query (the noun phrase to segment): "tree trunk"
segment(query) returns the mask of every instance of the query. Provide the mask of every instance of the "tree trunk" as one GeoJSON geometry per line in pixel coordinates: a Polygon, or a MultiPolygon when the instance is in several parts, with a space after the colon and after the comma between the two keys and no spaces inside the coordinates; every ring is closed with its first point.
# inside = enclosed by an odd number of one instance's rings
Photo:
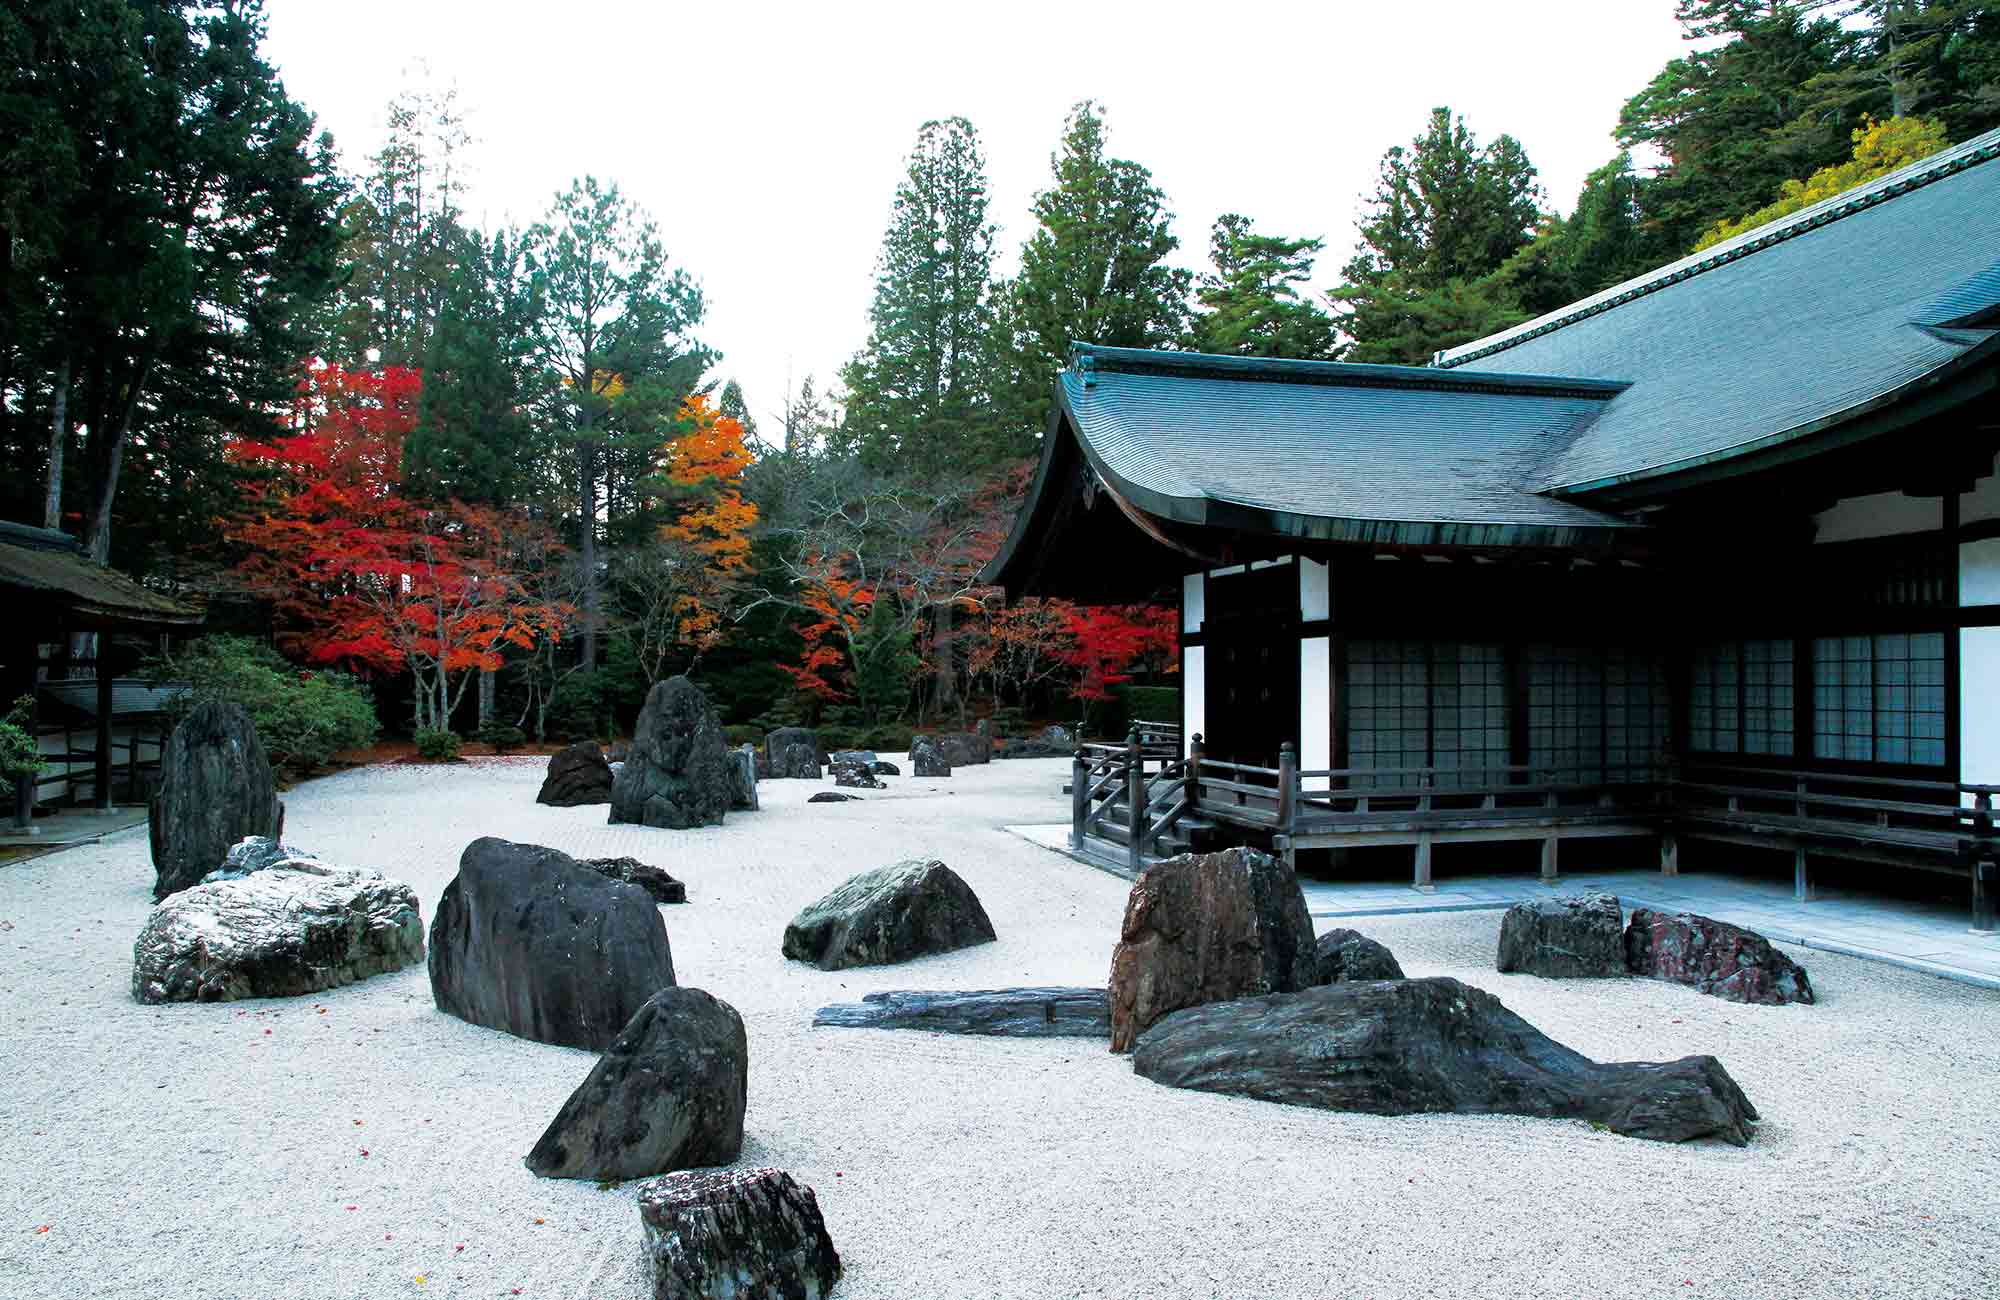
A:
{"type": "Polygon", "coordinates": [[[933,630],[934,685],[937,721],[942,725],[948,711],[958,703],[958,697],[954,655],[954,610],[952,604],[946,603],[936,607],[933,630]]]}
{"type": "MultiPolygon", "coordinates": [[[[97,484],[86,533],[85,546],[90,557],[100,563],[108,562],[113,507],[118,487],[122,453],[133,427],[144,384],[150,372],[151,359],[142,357],[134,373],[117,429],[99,458],[98,468],[101,478],[97,484]]],[[[93,438],[98,437],[98,430],[92,429],[93,438]]]]}
{"type": "MultiPolygon", "coordinates": [[[[584,588],[584,633],[582,657],[584,672],[593,672],[598,664],[599,592],[596,539],[596,492],[594,448],[586,441],[578,447],[579,490],[582,509],[580,558],[584,588]]],[[[584,435],[587,439],[590,431],[586,428],[584,435]]]]}
{"type": "Polygon", "coordinates": [[[69,435],[68,408],[72,363],[71,357],[66,350],[57,369],[52,392],[52,415],[43,517],[43,528],[60,530],[64,463],[69,435]]]}
{"type": "Polygon", "coordinates": [[[479,674],[477,719],[479,726],[483,728],[495,720],[497,697],[497,671],[481,669],[479,674]]]}

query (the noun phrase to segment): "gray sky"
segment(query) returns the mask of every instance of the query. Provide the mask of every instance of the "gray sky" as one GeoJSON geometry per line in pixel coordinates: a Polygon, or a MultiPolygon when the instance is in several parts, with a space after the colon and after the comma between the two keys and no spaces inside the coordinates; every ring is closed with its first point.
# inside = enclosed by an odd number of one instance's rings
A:
{"type": "Polygon", "coordinates": [[[1069,106],[1087,96],[1107,106],[1113,153],[1148,165],[1176,212],[1181,264],[1201,267],[1213,218],[1237,210],[1271,233],[1325,238],[1316,285],[1335,284],[1382,152],[1415,136],[1432,105],[1450,104],[1482,139],[1513,133],[1540,170],[1550,203],[1567,212],[1584,175],[1611,157],[1618,107],[1684,48],[1669,0],[1324,0],[1320,3],[904,4],[643,3],[638,0],[271,0],[268,54],[354,166],[379,144],[386,102],[404,84],[456,86],[472,132],[470,213],[483,221],[531,222],[575,175],[613,179],[657,220],[670,257],[702,282],[711,306],[703,338],[725,354],[714,378],[738,377],[759,420],[780,408],[787,377],[828,379],[865,339],[873,263],[906,152],[923,120],[962,113],[978,127],[987,153],[1001,269],[1011,270],[1069,106]]]}

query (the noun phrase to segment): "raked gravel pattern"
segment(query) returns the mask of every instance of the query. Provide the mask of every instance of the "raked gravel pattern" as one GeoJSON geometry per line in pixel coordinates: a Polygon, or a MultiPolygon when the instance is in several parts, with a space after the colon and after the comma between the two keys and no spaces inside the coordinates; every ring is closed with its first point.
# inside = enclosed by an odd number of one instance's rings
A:
{"type": "MultiPolygon", "coordinates": [[[[1568,1123],[1509,1117],[1377,1117],[1316,1112],[1153,1086],[1092,1042],[992,1040],[809,1027],[813,1009],[879,989],[1101,984],[1127,885],[1000,830],[1064,817],[1063,759],[997,763],[933,781],[899,778],[857,803],[806,806],[813,783],[766,782],[763,811],[697,832],[606,826],[604,807],[553,809],[534,804],[542,759],[356,769],[288,792],[288,842],[411,882],[428,919],[466,841],[485,833],[549,844],[579,856],[635,855],[688,881],[689,904],[665,909],[679,976],[738,1008],[751,1036],[745,1165],[779,1165],[815,1189],[847,1271],[835,1300],[949,1297],[1992,1297],[2000,1272],[2000,993],[1803,949],[1820,1004],[1751,1008],[1644,981],[1551,982],[1492,970],[1498,912],[1385,917],[1362,925],[1415,975],[1448,974],[1489,989],[1549,1035],[1604,1061],[1717,1054],[1765,1116],[1750,1147],[1653,1145],[1568,1123]],[[909,856],[941,857],[979,892],[1000,942],[896,967],[825,973],[780,957],[781,930],[795,910],[853,872],[909,856]]],[[[525,1042],[436,1013],[421,966],[311,998],[148,1009],[130,999],[131,954],[152,883],[143,830],[0,870],[0,1297],[179,1298],[577,1297],[636,1300],[647,1293],[634,1188],[535,1179],[520,1160],[593,1061],[588,1053],[525,1042]]]]}

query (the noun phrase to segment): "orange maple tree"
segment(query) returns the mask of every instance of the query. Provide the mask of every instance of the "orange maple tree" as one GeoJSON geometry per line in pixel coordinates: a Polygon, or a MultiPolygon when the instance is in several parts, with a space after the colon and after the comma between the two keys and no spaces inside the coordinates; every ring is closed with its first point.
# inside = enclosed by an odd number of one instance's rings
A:
{"type": "Polygon", "coordinates": [[[539,599],[519,560],[536,527],[514,514],[453,501],[427,503],[405,495],[401,479],[402,446],[415,421],[422,375],[409,367],[367,371],[314,362],[301,382],[288,431],[233,442],[230,453],[239,461],[268,471],[256,491],[256,510],[234,533],[248,550],[239,571],[272,602],[281,647],[296,658],[369,672],[409,671],[415,679],[415,725],[445,727],[475,670],[498,671],[506,647],[532,648],[538,637],[559,636],[572,612],[565,602],[539,599]]]}

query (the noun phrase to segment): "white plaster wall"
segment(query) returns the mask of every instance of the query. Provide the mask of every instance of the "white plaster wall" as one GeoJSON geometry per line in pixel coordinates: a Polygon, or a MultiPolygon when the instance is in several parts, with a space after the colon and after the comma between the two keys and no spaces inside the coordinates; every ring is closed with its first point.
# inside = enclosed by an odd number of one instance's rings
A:
{"type": "MultiPolygon", "coordinates": [[[[1303,638],[1300,647],[1300,735],[1299,768],[1303,771],[1331,769],[1333,756],[1331,727],[1332,679],[1331,645],[1328,637],[1303,638]]],[[[1311,790],[1326,789],[1326,781],[1306,782],[1304,788],[1311,790]]]]}
{"type": "Polygon", "coordinates": [[[1184,743],[1191,743],[1194,736],[1205,733],[1205,646],[1189,646],[1184,649],[1181,668],[1183,712],[1182,720],[1184,743]]]}
{"type": "Polygon", "coordinates": [[[2000,785],[2000,627],[1960,629],[1960,780],[1967,783],[2000,785]]]}
{"type": "Polygon", "coordinates": [[[1300,562],[1300,610],[1302,621],[1324,620],[1331,617],[1329,567],[1325,564],[1302,558],[1300,562]]]}
{"type": "Polygon", "coordinates": [[[1963,606],[2000,604],[2000,537],[1960,543],[1959,549],[1958,603],[1963,606]]]}
{"type": "Polygon", "coordinates": [[[1197,572],[1185,576],[1183,582],[1183,631],[1187,633],[1198,633],[1202,630],[1205,614],[1205,582],[1203,574],[1197,572]]]}
{"type": "Polygon", "coordinates": [[[2000,475],[1990,475],[1977,481],[1973,491],[1960,496],[1960,523],[1980,522],[2000,518],[2000,475]]]}
{"type": "Polygon", "coordinates": [[[1912,497],[1899,492],[1887,492],[1841,500],[1829,509],[1813,516],[1817,527],[1815,543],[1832,543],[1935,530],[1943,527],[1943,503],[1941,497],[1912,497]]]}

